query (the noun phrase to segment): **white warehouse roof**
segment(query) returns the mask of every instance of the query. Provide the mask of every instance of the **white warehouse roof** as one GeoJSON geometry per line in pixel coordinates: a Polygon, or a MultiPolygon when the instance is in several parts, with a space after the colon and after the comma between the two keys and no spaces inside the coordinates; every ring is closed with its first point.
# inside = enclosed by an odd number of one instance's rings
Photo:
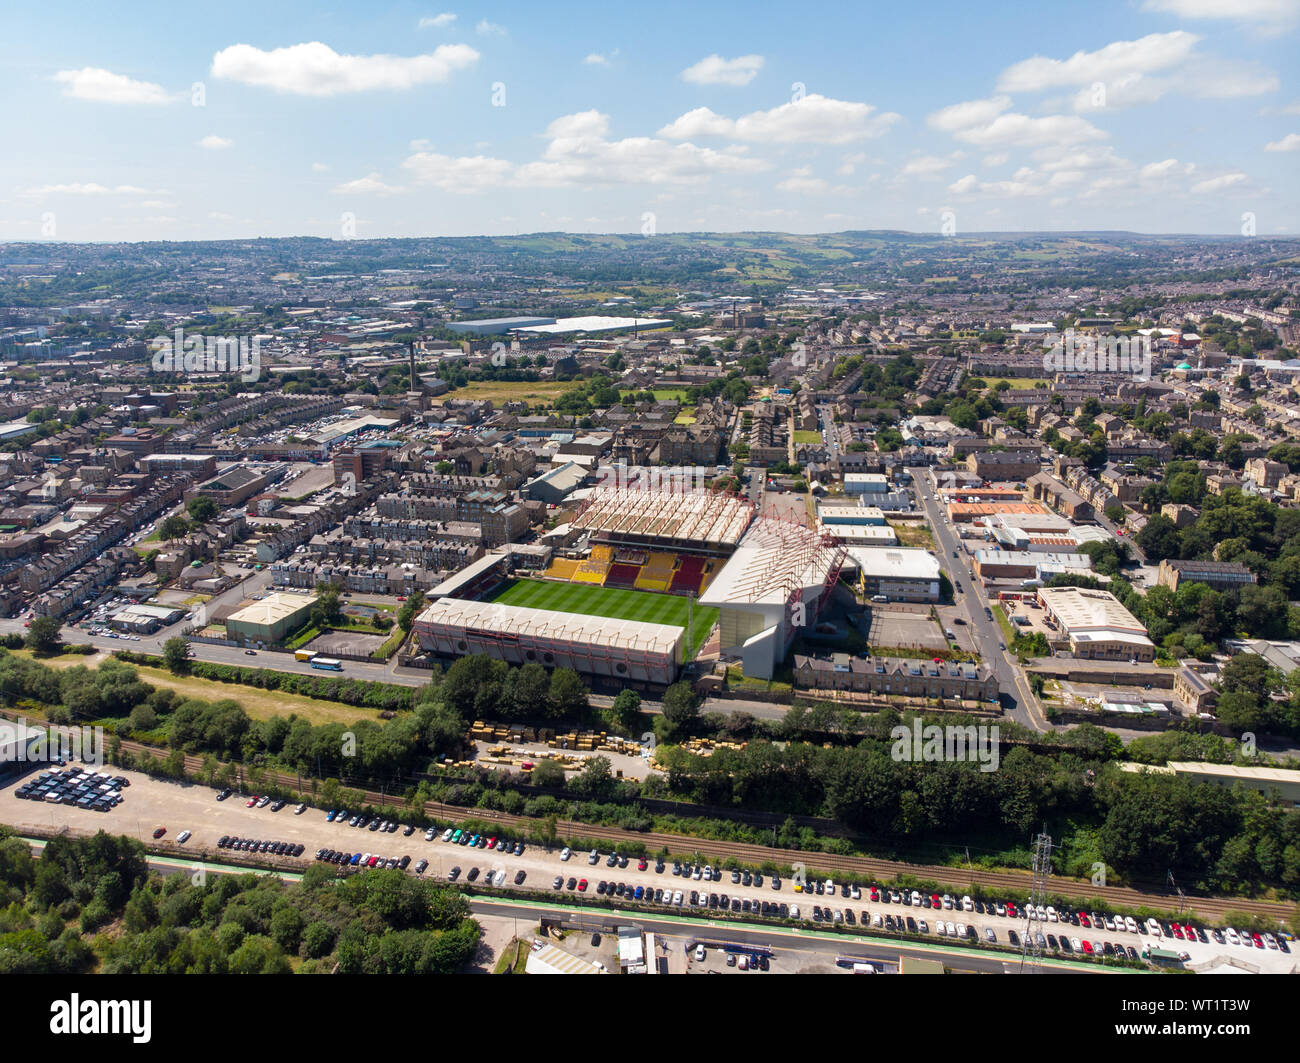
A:
{"type": "Polygon", "coordinates": [[[940,573],[940,565],[938,559],[928,551],[920,548],[849,546],[848,554],[859,566],[864,574],[876,578],[938,581],[940,573]]]}

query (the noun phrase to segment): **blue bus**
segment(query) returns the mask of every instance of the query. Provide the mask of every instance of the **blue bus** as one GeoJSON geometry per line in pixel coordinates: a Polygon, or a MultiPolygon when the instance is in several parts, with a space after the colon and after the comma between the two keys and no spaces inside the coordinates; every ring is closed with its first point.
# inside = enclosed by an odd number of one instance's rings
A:
{"type": "Polygon", "coordinates": [[[318,656],[313,658],[310,662],[311,667],[315,668],[339,671],[342,671],[342,662],[337,659],[318,656]]]}

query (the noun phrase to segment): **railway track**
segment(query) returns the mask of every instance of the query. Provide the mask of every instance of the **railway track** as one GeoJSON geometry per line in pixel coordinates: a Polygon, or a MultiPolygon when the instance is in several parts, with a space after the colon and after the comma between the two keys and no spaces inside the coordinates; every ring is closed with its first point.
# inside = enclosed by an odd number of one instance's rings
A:
{"type": "MultiPolygon", "coordinates": [[[[570,840],[604,844],[633,841],[644,845],[648,853],[663,850],[683,856],[695,855],[717,861],[732,859],[751,866],[772,863],[788,868],[802,863],[809,872],[850,873],[879,882],[891,882],[901,875],[942,884],[958,892],[975,886],[1018,902],[1028,894],[1033,880],[1028,872],[977,870],[963,874],[948,866],[907,863],[869,857],[845,856],[654,832],[643,833],[568,820],[556,820],[557,835],[570,840]]],[[[1048,881],[1048,892],[1064,897],[1095,899],[1129,911],[1144,908],[1160,911],[1180,911],[1179,895],[1166,892],[1115,886],[1101,887],[1082,880],[1055,876],[1048,881]]],[[[1275,921],[1291,919],[1298,907],[1293,903],[1233,898],[1184,896],[1180,908],[1187,917],[1222,926],[1228,912],[1246,913],[1275,921]]],[[[494,810],[432,802],[425,803],[425,814],[446,822],[479,821],[533,836],[539,823],[536,819],[494,810]]],[[[410,809],[410,803],[401,798],[360,788],[365,804],[410,809]]],[[[295,790],[299,788],[298,776],[267,770],[263,778],[279,786],[295,790]]],[[[121,749],[158,757],[159,749],[123,739],[121,749]]],[[[190,774],[203,769],[203,758],[187,753],[184,766],[190,774]]]]}

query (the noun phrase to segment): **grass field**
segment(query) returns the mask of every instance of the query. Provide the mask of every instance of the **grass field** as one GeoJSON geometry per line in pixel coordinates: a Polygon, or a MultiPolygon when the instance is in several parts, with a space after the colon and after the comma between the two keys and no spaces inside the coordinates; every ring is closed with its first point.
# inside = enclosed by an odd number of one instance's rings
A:
{"type": "MultiPolygon", "coordinates": [[[[650,389],[655,399],[660,401],[675,400],[679,402],[686,402],[688,399],[688,393],[686,389],[679,388],[671,389],[650,389]]],[[[630,395],[634,395],[640,393],[635,391],[624,391],[621,396],[625,399],[630,395]]]]}
{"type": "Polygon", "coordinates": [[[1021,390],[1028,390],[1033,389],[1037,383],[1049,383],[1042,378],[1012,377],[999,377],[983,376],[988,383],[991,390],[1000,380],[1005,380],[1011,385],[1012,389],[1021,390]]]}
{"type": "MultiPolygon", "coordinates": [[[[229,683],[189,676],[175,676],[163,668],[132,664],[141,679],[153,686],[171,689],[184,696],[212,702],[231,699],[239,702],[249,717],[258,720],[295,713],[317,724],[337,722],[347,724],[376,717],[376,710],[279,691],[271,691],[243,684],[229,683]]],[[[48,667],[60,669],[83,665],[93,669],[111,655],[108,650],[92,656],[74,654],[35,658],[48,667]]],[[[32,652],[24,649],[10,652],[27,657],[33,657],[32,652]]]]}
{"type": "Polygon", "coordinates": [[[476,381],[447,393],[446,398],[489,400],[502,403],[508,401],[522,400],[530,403],[550,405],[562,394],[573,389],[573,382],[541,381],[532,382],[476,381]]]}
{"type": "Polygon", "coordinates": [[[506,584],[492,596],[491,601],[522,607],[670,625],[686,629],[688,621],[688,609],[691,617],[691,644],[687,648],[687,659],[692,660],[718,619],[719,611],[713,607],[692,606],[687,598],[681,596],[621,588],[606,588],[593,585],[525,579],[506,584]]]}

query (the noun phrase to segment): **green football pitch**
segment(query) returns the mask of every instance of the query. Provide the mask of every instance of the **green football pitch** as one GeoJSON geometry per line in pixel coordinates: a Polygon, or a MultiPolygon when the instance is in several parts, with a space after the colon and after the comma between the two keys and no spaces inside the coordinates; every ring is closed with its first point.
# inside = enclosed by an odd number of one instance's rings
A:
{"type": "Polygon", "coordinates": [[[687,647],[687,660],[693,659],[718,619],[719,611],[714,607],[702,607],[681,596],[629,589],[600,587],[593,584],[564,583],[529,579],[521,579],[504,584],[488,600],[516,606],[593,616],[607,617],[676,626],[685,629],[690,625],[690,643],[687,647]]]}

